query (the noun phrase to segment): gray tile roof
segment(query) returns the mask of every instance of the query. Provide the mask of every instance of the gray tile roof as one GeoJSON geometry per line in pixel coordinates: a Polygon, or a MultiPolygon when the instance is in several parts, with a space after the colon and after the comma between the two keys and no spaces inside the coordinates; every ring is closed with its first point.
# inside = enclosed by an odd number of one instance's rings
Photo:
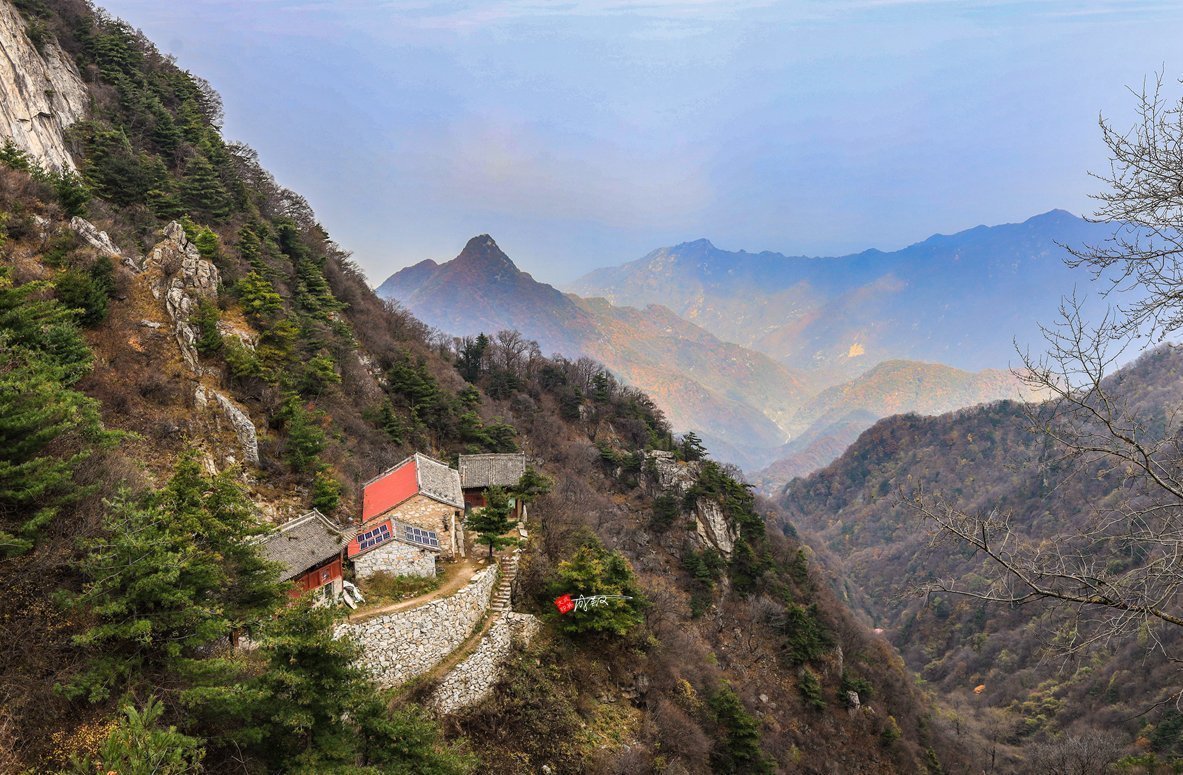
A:
{"type": "Polygon", "coordinates": [[[278,527],[276,531],[257,540],[267,560],[280,563],[283,567],[279,580],[288,580],[340,553],[348,543],[352,536],[353,529],[342,529],[318,511],[313,510],[278,527]]]}
{"type": "Polygon", "coordinates": [[[439,461],[415,452],[416,468],[419,490],[423,494],[447,504],[463,509],[464,503],[459,474],[456,470],[439,461]]]}
{"type": "Polygon", "coordinates": [[[491,454],[460,455],[458,465],[462,489],[477,488],[485,488],[491,486],[511,487],[517,485],[526,469],[526,458],[524,453],[489,453],[491,454]]]}

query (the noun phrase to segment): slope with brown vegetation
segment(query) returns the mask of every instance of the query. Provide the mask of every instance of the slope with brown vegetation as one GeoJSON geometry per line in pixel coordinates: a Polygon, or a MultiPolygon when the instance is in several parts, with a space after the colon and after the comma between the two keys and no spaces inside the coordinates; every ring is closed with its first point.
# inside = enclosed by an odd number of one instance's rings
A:
{"type": "MultiPolygon", "coordinates": [[[[247,149],[221,140],[217,96],[125,26],[72,0],[21,3],[22,11],[75,57],[94,97],[93,114],[71,134],[82,179],[48,177],[19,149],[5,147],[0,178],[2,298],[16,308],[69,320],[54,335],[84,336],[94,364],[76,386],[96,402],[106,429],[124,434],[68,471],[73,500],[18,527],[28,539],[0,559],[1,617],[12,645],[0,663],[0,760],[5,768],[55,772],[72,766],[120,771],[156,745],[181,769],[247,772],[282,771],[465,772],[484,759],[483,771],[519,772],[549,764],[558,772],[754,772],[796,768],[802,771],[915,772],[959,763],[959,754],[888,645],[861,628],[819,584],[801,547],[764,529],[770,510],[721,467],[692,460],[681,497],[655,483],[652,450],[701,457],[692,439],[677,443],[653,402],[588,359],[545,358],[518,336],[490,342],[439,342],[421,322],[374,296],[349,256],[327,238],[302,198],[276,184],[247,149]],[[313,505],[341,520],[351,516],[360,482],[416,448],[449,460],[460,452],[524,450],[555,484],[536,509],[547,517],[526,549],[518,605],[544,612],[555,589],[573,578],[616,584],[633,598],[598,631],[553,615],[541,643],[510,669],[498,699],[457,721],[446,738],[408,702],[389,710],[352,664],[349,643],[332,640],[329,614],[303,606],[287,609],[248,538],[264,529],[254,511],[275,522],[313,505]],[[174,219],[184,225],[184,240],[222,279],[188,311],[198,360],[186,363],[155,285],[178,266],[139,268],[174,219]],[[243,464],[232,428],[201,407],[197,386],[222,392],[254,422],[260,465],[243,464]],[[124,251],[129,263],[110,262],[78,236],[67,216],[82,212],[124,251]],[[229,636],[239,628],[259,637],[256,652],[230,651],[229,636]],[[715,539],[704,539],[692,516],[710,521],[715,539]],[[730,559],[717,542],[726,533],[730,559]]],[[[78,442],[39,449],[38,466],[75,461],[78,442]]],[[[21,516],[0,491],[5,531],[21,516]]],[[[19,330],[5,308],[0,337],[19,330]]]]}
{"type": "MultiPolygon", "coordinates": [[[[980,733],[980,757],[994,748],[1021,756],[1064,733],[1091,735],[1102,729],[1120,734],[1119,747],[1139,746],[1168,759],[1179,754],[1178,717],[1168,701],[1178,689],[1178,674],[1167,657],[1179,637],[1166,631],[1159,648],[1146,648],[1147,638],[1088,640],[1088,625],[1041,601],[1009,606],[938,593],[921,596],[907,594],[938,579],[962,578],[972,590],[984,590],[990,562],[980,552],[944,541],[934,543],[923,518],[906,504],[918,494],[940,492],[961,511],[1008,516],[1020,536],[1037,538],[1082,530],[1095,515],[1106,513],[1132,487],[1123,468],[1070,457],[1037,430],[1047,406],[1033,415],[1014,402],[1002,402],[937,417],[899,416],[880,421],[825,470],[790,483],[779,497],[789,522],[828,553],[833,574],[874,626],[884,628],[911,668],[942,691],[964,729],[980,733]],[[1088,647],[1065,657],[1065,648],[1076,641],[1088,647]]],[[[1106,382],[1117,402],[1149,420],[1148,433],[1161,433],[1177,405],[1183,358],[1178,348],[1167,346],[1147,354],[1106,382]]],[[[1127,563],[1138,563],[1136,554],[1128,553],[1127,563]]]]}

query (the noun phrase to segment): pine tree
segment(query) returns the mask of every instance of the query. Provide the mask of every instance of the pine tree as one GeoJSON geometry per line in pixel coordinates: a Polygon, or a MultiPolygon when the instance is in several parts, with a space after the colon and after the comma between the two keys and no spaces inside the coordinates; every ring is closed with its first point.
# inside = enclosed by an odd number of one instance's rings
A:
{"type": "Polygon", "coordinates": [[[90,665],[65,688],[71,696],[86,696],[94,702],[106,698],[114,687],[145,674],[182,673],[192,668],[199,650],[239,628],[249,626],[273,611],[283,597],[274,566],[264,560],[249,539],[263,530],[244,491],[229,475],[205,476],[193,454],[182,458],[167,488],[145,499],[124,494],[111,504],[105,523],[105,536],[90,541],[79,567],[88,582],[73,604],[87,607],[96,622],[74,641],[91,653],[90,665]]]}
{"type": "Polygon", "coordinates": [[[526,503],[533,503],[540,497],[550,492],[553,486],[553,481],[548,477],[536,471],[528,466],[512,491],[515,497],[526,503]]]}
{"type": "Polygon", "coordinates": [[[682,438],[678,448],[678,451],[682,459],[686,461],[698,461],[706,458],[706,449],[698,435],[692,431],[688,431],[682,438]]]}
{"type": "Polygon", "coordinates": [[[91,273],[76,269],[67,269],[55,278],[54,283],[57,296],[64,306],[76,311],[79,321],[86,326],[94,326],[103,321],[107,315],[108,293],[94,278],[91,273]]]}
{"type": "Polygon", "coordinates": [[[710,759],[713,772],[722,774],[747,775],[771,774],[777,770],[760,747],[759,721],[749,713],[736,693],[725,684],[709,700],[709,708],[719,728],[719,735],[710,759]]]}
{"type": "Polygon", "coordinates": [[[244,311],[258,322],[265,321],[283,309],[283,299],[275,290],[272,284],[257,271],[252,271],[237,282],[235,289],[244,311]]]}
{"type": "Polygon", "coordinates": [[[510,517],[511,509],[508,493],[502,487],[492,486],[484,490],[485,507],[474,510],[467,520],[466,526],[478,534],[477,542],[488,546],[490,560],[493,556],[494,550],[516,543],[516,539],[503,535],[513,528],[514,522],[510,517]]]}
{"type": "Polygon", "coordinates": [[[642,622],[641,611],[646,603],[628,561],[619,552],[607,550],[595,537],[589,537],[575,552],[571,558],[559,563],[557,578],[550,589],[554,595],[569,594],[573,596],[608,595],[620,595],[630,599],[611,599],[606,604],[560,616],[558,623],[561,630],[572,635],[625,635],[642,622]]]}
{"type": "Polygon", "coordinates": [[[249,263],[256,272],[262,271],[265,266],[262,260],[262,243],[256,231],[249,225],[244,225],[240,231],[237,246],[240,257],[249,263]]]}
{"type": "Polygon", "coordinates": [[[215,169],[205,155],[197,155],[187,165],[181,187],[181,201],[191,213],[204,215],[216,220],[222,220],[229,216],[231,209],[230,198],[215,169]]]}
{"type": "Polygon", "coordinates": [[[114,442],[115,437],[103,430],[96,401],[64,386],[59,369],[35,352],[19,346],[9,333],[0,330],[0,556],[23,554],[31,549],[40,530],[55,517],[61,507],[90,491],[74,484],[74,474],[97,448],[114,442]]]}
{"type": "Polygon", "coordinates": [[[71,768],[76,775],[92,775],[96,772],[115,773],[122,775],[183,775],[200,771],[204,752],[199,739],[179,733],[174,726],[163,727],[161,723],[164,707],[153,695],[141,710],[131,703],[125,703],[121,709],[124,716],[100,744],[97,752],[90,760],[74,759],[71,768]]]}
{"type": "Polygon", "coordinates": [[[272,771],[287,772],[295,770],[310,771],[355,763],[359,740],[348,716],[371,688],[356,663],[358,649],[349,638],[333,638],[335,615],[332,609],[313,606],[310,600],[303,600],[282,611],[268,627],[259,651],[266,665],[256,684],[262,698],[254,721],[260,728],[258,752],[272,767],[272,771]]]}
{"type": "Polygon", "coordinates": [[[284,411],[287,436],[284,446],[284,457],[295,472],[302,472],[312,471],[316,466],[319,453],[323,451],[327,442],[326,436],[319,423],[322,417],[321,413],[308,409],[297,397],[293,396],[287,400],[284,411]]]}

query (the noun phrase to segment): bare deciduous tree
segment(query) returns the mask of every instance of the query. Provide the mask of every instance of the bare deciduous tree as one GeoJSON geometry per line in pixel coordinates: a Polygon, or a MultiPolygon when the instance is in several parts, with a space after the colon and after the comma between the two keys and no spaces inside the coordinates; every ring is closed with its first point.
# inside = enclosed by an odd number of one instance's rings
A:
{"type": "Polygon", "coordinates": [[[1183,625],[1183,442],[1177,414],[1160,401],[1139,401],[1123,387],[1123,375],[1114,373],[1128,347],[1148,336],[1164,340],[1183,326],[1183,100],[1173,104],[1164,99],[1161,78],[1137,94],[1139,122],[1123,134],[1103,118],[1100,125],[1112,158],[1109,174],[1096,176],[1108,185],[1098,196],[1097,220],[1115,222],[1115,237],[1100,246],[1072,249],[1071,265],[1089,267],[1108,292],[1135,291],[1137,298],[1117,305],[1103,321],[1086,321],[1075,298],[1064,302],[1059,323],[1044,329],[1049,349],[1041,355],[1022,354],[1018,375],[1032,392],[1026,412],[1032,428],[1054,442],[1057,466],[1072,466],[1079,474],[1104,478],[1108,494],[1087,514],[1058,515],[1062,530],[1050,535],[1033,532],[1029,515],[1014,515],[995,509],[973,514],[940,495],[910,492],[905,500],[935,526],[933,541],[969,546],[989,559],[987,576],[939,579],[925,588],[1010,604],[1047,600],[1076,615],[1059,645],[1067,652],[1137,632],[1149,634],[1151,646],[1162,646],[1155,632],[1183,625]]]}

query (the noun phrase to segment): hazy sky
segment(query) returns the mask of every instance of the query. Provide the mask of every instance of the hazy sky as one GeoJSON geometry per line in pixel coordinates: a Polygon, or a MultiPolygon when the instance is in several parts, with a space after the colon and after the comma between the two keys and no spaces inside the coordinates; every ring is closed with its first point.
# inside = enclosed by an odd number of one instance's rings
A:
{"type": "Polygon", "coordinates": [[[634,259],[656,247],[706,236],[725,249],[832,255],[873,247],[895,249],[935,233],[1017,220],[1057,207],[1087,213],[1096,184],[1086,172],[1103,168],[1106,158],[1096,123],[1099,112],[1128,124],[1132,99],[1125,88],[1164,68],[1169,79],[1181,74],[1178,52],[1183,3],[1148,0],[730,0],[486,0],[433,2],[429,0],[99,0],[221,91],[226,104],[226,136],[252,144],[280,182],[306,196],[333,237],[351,251],[375,284],[397,268],[428,258],[449,259],[475,234],[489,232],[519,265],[544,281],[562,283],[591,268],[634,259]]]}

